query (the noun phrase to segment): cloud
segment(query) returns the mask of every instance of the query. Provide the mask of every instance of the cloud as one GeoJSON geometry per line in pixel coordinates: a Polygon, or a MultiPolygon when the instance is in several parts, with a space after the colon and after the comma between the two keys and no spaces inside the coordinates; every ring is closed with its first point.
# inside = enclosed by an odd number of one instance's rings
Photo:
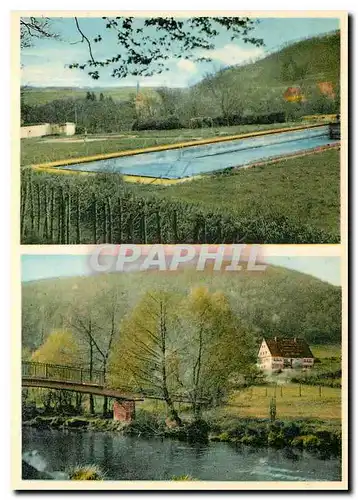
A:
{"type": "Polygon", "coordinates": [[[50,86],[81,86],[90,84],[90,78],[85,71],[70,69],[65,66],[74,62],[84,60],[86,52],[81,45],[71,46],[61,46],[57,43],[51,47],[32,47],[21,50],[21,61],[22,65],[21,78],[23,85],[50,86]]]}
{"type": "Polygon", "coordinates": [[[177,66],[180,70],[185,71],[191,73],[195,73],[197,70],[197,68],[195,63],[189,60],[185,59],[181,59],[177,62],[177,66]]]}
{"type": "Polygon", "coordinates": [[[264,55],[264,50],[260,47],[242,48],[237,45],[233,44],[228,44],[223,47],[209,51],[205,51],[204,56],[207,56],[214,60],[220,61],[226,65],[232,65],[239,64],[264,55]]]}
{"type": "Polygon", "coordinates": [[[63,61],[58,61],[50,64],[26,65],[21,69],[21,81],[22,85],[29,85],[42,87],[51,86],[79,86],[88,85],[89,81],[89,77],[86,73],[64,67],[63,61]]]}

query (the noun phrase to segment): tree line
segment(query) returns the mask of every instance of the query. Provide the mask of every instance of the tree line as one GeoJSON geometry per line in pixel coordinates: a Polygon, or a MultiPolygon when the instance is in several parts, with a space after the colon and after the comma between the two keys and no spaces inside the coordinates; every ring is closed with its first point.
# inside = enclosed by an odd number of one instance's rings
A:
{"type": "MultiPolygon", "coordinates": [[[[25,353],[23,357],[38,362],[82,366],[92,372],[95,368],[103,370],[105,383],[108,387],[129,389],[138,393],[151,391],[165,401],[169,417],[181,426],[181,418],[174,404],[175,397],[181,395],[189,400],[193,416],[197,419],[201,416],[201,402],[205,398],[213,404],[219,404],[229,388],[233,377],[253,370],[256,356],[254,337],[249,329],[233,311],[228,298],[222,291],[210,292],[206,287],[196,287],[183,294],[161,289],[148,290],[127,314],[120,318],[118,304],[121,295],[107,296],[105,307],[108,317],[105,334],[93,303],[77,303],[70,313],[63,317],[63,329],[52,331],[35,351],[25,353]]],[[[42,391],[43,404],[48,410],[51,406],[70,407],[74,396],[78,410],[83,402],[80,395],[55,394],[51,391],[42,391]]],[[[89,413],[95,414],[94,397],[89,395],[89,413]]],[[[103,397],[103,416],[108,414],[108,399],[103,397]]]]}
{"type": "Polygon", "coordinates": [[[325,231],[295,222],[280,214],[268,213],[256,218],[241,216],[235,212],[212,210],[194,203],[165,200],[154,194],[139,195],[124,186],[120,174],[98,174],[89,177],[73,176],[65,176],[34,172],[30,169],[22,169],[21,177],[20,233],[22,244],[67,244],[136,243],[140,244],[159,243],[287,243],[294,241],[298,243],[322,243],[335,241],[336,237],[325,231]]]}
{"type": "Polygon", "coordinates": [[[217,127],[239,125],[277,123],[296,120],[305,115],[316,114],[330,114],[339,112],[339,101],[323,94],[317,89],[312,87],[303,102],[285,102],[282,95],[282,89],[268,88],[264,91],[251,93],[247,88],[243,90],[237,82],[229,80],[226,76],[222,83],[218,76],[207,77],[199,86],[187,89],[158,88],[144,95],[142,100],[138,101],[134,92],[128,99],[118,100],[101,92],[97,98],[95,93],[88,91],[84,98],[63,98],[39,105],[30,105],[26,103],[26,91],[22,91],[21,118],[23,126],[44,123],[54,123],[75,122],[77,134],[92,133],[112,133],[133,130],[165,130],[185,128],[217,127]]]}

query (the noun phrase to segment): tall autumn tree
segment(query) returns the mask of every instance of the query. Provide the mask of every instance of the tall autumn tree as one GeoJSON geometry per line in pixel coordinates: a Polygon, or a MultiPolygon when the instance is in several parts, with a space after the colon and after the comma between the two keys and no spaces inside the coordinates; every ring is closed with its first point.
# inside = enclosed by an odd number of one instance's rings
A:
{"type": "Polygon", "coordinates": [[[194,417],[200,419],[201,407],[200,400],[218,398],[230,386],[230,379],[234,374],[246,372],[254,361],[253,335],[240,321],[233,311],[228,298],[223,292],[217,292],[211,293],[206,287],[196,287],[190,291],[183,304],[181,317],[183,332],[185,332],[177,374],[177,379],[182,388],[191,400],[194,417]]]}
{"type": "Polygon", "coordinates": [[[174,374],[175,366],[176,342],[178,335],[178,320],[176,312],[176,308],[178,301],[174,294],[163,291],[155,291],[146,293],[122,324],[120,337],[114,346],[110,358],[110,384],[117,387],[124,387],[129,386],[141,392],[152,391],[164,400],[167,406],[169,415],[179,426],[182,422],[174,405],[173,396],[176,386],[174,374]]]}

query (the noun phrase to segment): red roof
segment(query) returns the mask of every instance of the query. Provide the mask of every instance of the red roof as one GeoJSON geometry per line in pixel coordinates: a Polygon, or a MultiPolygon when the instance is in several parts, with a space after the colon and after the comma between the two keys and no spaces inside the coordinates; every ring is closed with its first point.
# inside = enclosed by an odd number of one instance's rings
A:
{"type": "Polygon", "coordinates": [[[276,337],[274,338],[264,339],[272,356],[276,357],[293,358],[314,358],[314,357],[307,343],[304,339],[300,338],[280,338],[276,337]]]}

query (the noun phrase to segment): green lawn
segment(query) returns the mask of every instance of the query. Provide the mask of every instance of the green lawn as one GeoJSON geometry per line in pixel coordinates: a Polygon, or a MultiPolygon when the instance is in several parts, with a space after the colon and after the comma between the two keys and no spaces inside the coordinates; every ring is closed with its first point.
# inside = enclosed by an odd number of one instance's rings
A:
{"type": "MultiPolygon", "coordinates": [[[[210,415],[212,412],[218,418],[222,417],[265,418],[269,418],[269,408],[271,399],[276,395],[277,419],[311,419],[340,421],[341,417],[341,388],[322,387],[320,391],[318,386],[302,385],[289,383],[282,386],[255,386],[240,390],[235,391],[231,396],[227,404],[214,410],[209,410],[210,415]]],[[[160,401],[146,400],[137,404],[138,409],[141,408],[155,413],[165,415],[166,409],[164,402],[160,401]]],[[[188,405],[184,403],[176,403],[175,405],[180,412],[184,412],[188,409],[188,405]]]]}
{"type": "Polygon", "coordinates": [[[96,135],[88,136],[86,143],[82,136],[74,136],[67,139],[81,142],[68,142],[61,138],[50,137],[26,139],[21,139],[21,165],[27,165],[98,154],[102,154],[166,144],[172,144],[184,141],[197,140],[213,137],[231,135],[263,130],[278,128],[289,128],[300,124],[288,122],[283,123],[260,125],[248,125],[214,128],[169,130],[157,131],[140,131],[124,132],[114,136],[110,134],[96,135]],[[92,143],[90,139],[96,139],[92,143]]]}
{"type": "Polygon", "coordinates": [[[302,385],[300,390],[299,384],[287,384],[282,387],[282,393],[280,387],[254,387],[239,391],[233,394],[227,406],[222,409],[223,414],[242,417],[268,418],[271,398],[276,394],[277,419],[299,419],[303,418],[329,420],[339,420],[341,417],[341,390],[338,388],[322,387],[320,396],[319,387],[315,386],[302,385]]]}
{"type": "Polygon", "coordinates": [[[303,157],[287,159],[271,165],[255,167],[238,171],[234,174],[210,176],[184,183],[165,187],[136,185],[132,188],[142,194],[154,192],[157,196],[174,201],[194,202],[209,209],[219,208],[222,213],[226,211],[234,212],[254,218],[272,213],[286,216],[297,223],[307,224],[334,234],[338,236],[340,231],[340,163],[339,150],[329,150],[303,157]]]}

